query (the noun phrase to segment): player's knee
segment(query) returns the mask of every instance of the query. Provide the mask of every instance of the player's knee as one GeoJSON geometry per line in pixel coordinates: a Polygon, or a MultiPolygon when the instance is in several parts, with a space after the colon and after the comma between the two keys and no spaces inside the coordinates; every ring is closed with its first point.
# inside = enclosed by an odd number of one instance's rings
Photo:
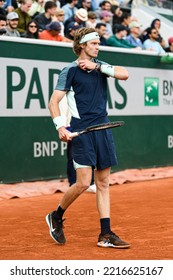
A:
{"type": "Polygon", "coordinates": [[[85,181],[81,182],[80,183],[78,182],[77,184],[77,188],[80,194],[81,193],[85,191],[89,188],[90,184],[89,181],[85,181]]]}
{"type": "Polygon", "coordinates": [[[102,180],[104,181],[100,181],[96,183],[97,185],[98,190],[105,191],[107,191],[109,188],[109,182],[106,180],[102,180]]]}

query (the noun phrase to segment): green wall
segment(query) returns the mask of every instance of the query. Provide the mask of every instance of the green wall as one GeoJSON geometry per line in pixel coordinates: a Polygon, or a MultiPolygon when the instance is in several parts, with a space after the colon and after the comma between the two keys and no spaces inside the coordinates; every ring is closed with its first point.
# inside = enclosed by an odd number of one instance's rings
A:
{"type": "MultiPolygon", "coordinates": [[[[18,42],[14,40],[11,41],[0,39],[0,135],[0,183],[6,183],[66,177],[66,143],[60,142],[47,108],[49,98],[56,84],[59,73],[63,67],[76,58],[70,45],[59,43],[46,44],[30,40],[30,44],[25,38],[18,42]]],[[[162,64],[159,56],[140,53],[118,49],[101,47],[99,58],[113,65],[122,65],[128,68],[129,78],[126,82],[109,79],[108,102],[108,111],[111,121],[124,120],[125,126],[113,130],[119,162],[118,167],[112,169],[112,171],[134,168],[145,168],[173,165],[173,64],[162,64]]]]}

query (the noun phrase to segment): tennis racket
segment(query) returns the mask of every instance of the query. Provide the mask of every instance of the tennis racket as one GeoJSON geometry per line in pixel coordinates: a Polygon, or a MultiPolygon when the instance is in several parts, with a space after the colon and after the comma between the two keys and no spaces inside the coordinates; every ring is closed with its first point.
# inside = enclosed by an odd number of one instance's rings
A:
{"type": "Polygon", "coordinates": [[[125,124],[124,121],[119,121],[115,122],[111,122],[102,124],[98,124],[98,125],[91,126],[83,130],[78,132],[74,132],[70,133],[69,137],[70,136],[72,138],[76,137],[82,134],[84,134],[94,131],[96,131],[105,129],[109,129],[117,127],[122,126],[125,124]]]}

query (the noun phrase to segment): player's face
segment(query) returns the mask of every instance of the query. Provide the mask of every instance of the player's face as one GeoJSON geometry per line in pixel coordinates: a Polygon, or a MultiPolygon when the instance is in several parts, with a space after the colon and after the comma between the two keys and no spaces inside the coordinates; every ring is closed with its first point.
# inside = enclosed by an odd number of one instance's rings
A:
{"type": "Polygon", "coordinates": [[[84,47],[84,51],[86,55],[92,58],[94,58],[98,56],[99,48],[100,40],[98,39],[93,39],[95,40],[88,41],[84,47]]]}

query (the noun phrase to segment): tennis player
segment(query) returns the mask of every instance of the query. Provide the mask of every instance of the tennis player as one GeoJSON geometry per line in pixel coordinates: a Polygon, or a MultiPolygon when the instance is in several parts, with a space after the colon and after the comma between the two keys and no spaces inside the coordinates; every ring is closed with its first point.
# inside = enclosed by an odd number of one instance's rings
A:
{"type": "Polygon", "coordinates": [[[90,133],[81,135],[72,139],[70,137],[70,132],[66,129],[60,114],[59,103],[66,94],[71,114],[71,124],[72,132],[81,130],[93,125],[109,122],[106,109],[107,99],[107,78],[111,77],[123,80],[128,80],[128,72],[124,67],[118,66],[112,66],[97,59],[99,51],[99,42],[100,44],[99,34],[92,28],[80,28],[76,33],[73,45],[73,49],[78,58],[77,60],[70,63],[68,67],[64,68],[60,74],[56,87],[50,99],[49,106],[50,113],[61,141],[72,141],[74,166],[76,170],[77,178],[76,183],[69,188],[62,198],[57,209],[46,216],[46,220],[50,230],[51,237],[59,244],[64,244],[66,240],[63,230],[63,217],[64,213],[67,209],[90,185],[92,174],[92,169],[95,169],[95,183],[97,187],[96,198],[97,207],[100,219],[100,233],[98,239],[97,245],[101,247],[129,248],[130,244],[120,239],[115,233],[111,231],[110,213],[109,178],[111,165],[117,165],[117,160],[115,151],[113,138],[111,130],[94,131],[90,133]]]}

